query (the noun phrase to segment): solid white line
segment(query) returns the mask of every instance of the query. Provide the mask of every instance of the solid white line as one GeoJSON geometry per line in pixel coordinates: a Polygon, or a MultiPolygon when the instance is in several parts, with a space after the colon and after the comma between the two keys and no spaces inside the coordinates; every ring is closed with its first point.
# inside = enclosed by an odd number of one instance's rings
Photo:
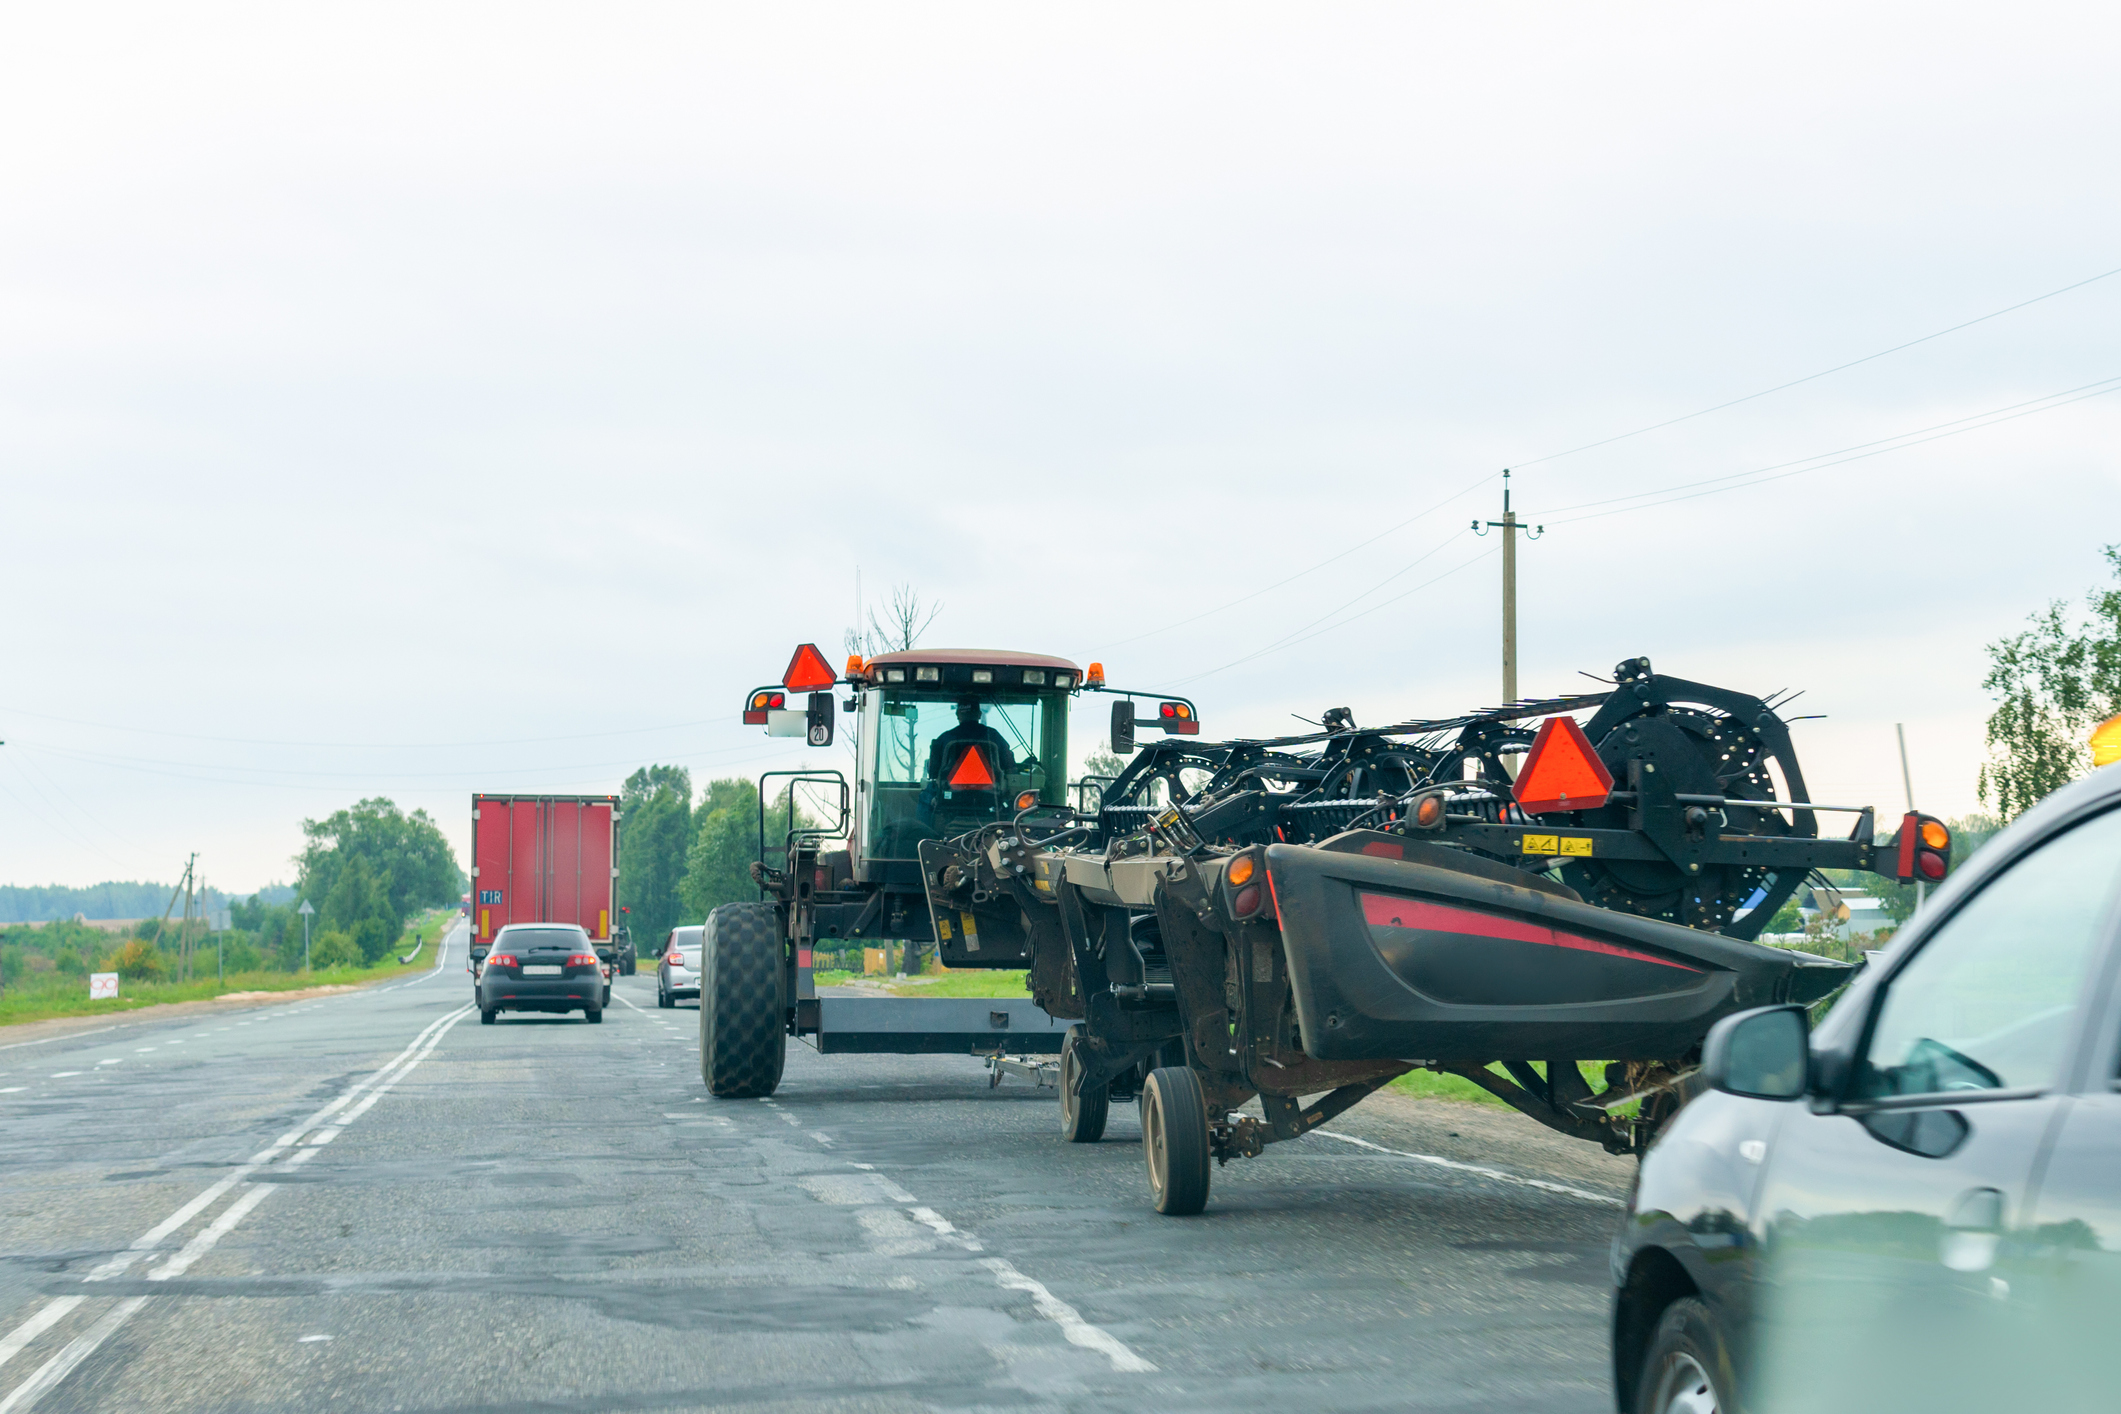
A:
{"type": "Polygon", "coordinates": [[[38,1040],[12,1043],[0,1046],[0,1050],[11,1049],[52,1043],[58,1041],[105,1033],[120,1028],[114,1025],[105,1027],[42,1038],[38,1040]]]}
{"type": "MultiPolygon", "coordinates": [[[[268,1147],[194,1197],[122,1251],[103,1261],[84,1278],[84,1282],[98,1282],[117,1276],[157,1248],[162,1241],[286,1149],[292,1146],[355,1098],[382,1082],[385,1090],[428,1053],[439,1040],[440,1032],[470,1012],[467,1007],[430,1022],[404,1051],[268,1147]]],[[[42,1332],[80,1304],[86,1297],[66,1296],[49,1303],[0,1341],[0,1364],[4,1364],[42,1332]]],[[[30,1386],[26,1383],[0,1405],[0,1414],[23,1406],[15,1403],[30,1386]]],[[[247,1213],[270,1189],[260,1188],[241,1210],[247,1213]]],[[[88,1352],[84,1350],[73,1360],[76,1365],[88,1352]]],[[[123,1323],[122,1319],[109,1327],[113,1332],[123,1323]]],[[[356,1114],[374,1100],[372,1095],[356,1114]]],[[[57,1379],[73,1368],[70,1363],[57,1379]]],[[[45,1383],[45,1389],[58,1381],[54,1379],[45,1383]]],[[[162,1271],[174,1275],[167,1266],[162,1271]]],[[[351,1120],[351,1114],[338,1127],[351,1120]]]]}
{"type": "MultiPolygon", "coordinates": [[[[1029,1293],[1039,1314],[1058,1324],[1070,1343],[1105,1354],[1116,1371],[1131,1373],[1155,1372],[1157,1367],[1134,1352],[1110,1333],[1084,1320],[1076,1309],[1056,1297],[1042,1283],[1022,1273],[1006,1260],[998,1257],[982,1258],[980,1264],[994,1273],[997,1283],[1004,1288],[1029,1293]]],[[[5,1407],[0,1405],[0,1414],[7,1414],[5,1407]]]]}
{"type": "Polygon", "coordinates": [[[1614,1196],[1559,1183],[1515,1174],[1489,1167],[1461,1162],[1438,1156],[1391,1149],[1354,1136],[1317,1129],[1318,1136],[1347,1143],[1382,1154],[1413,1160],[1443,1168],[1472,1174],[1607,1205],[1625,1207],[1625,1200],[1614,1196]]]}
{"type": "Polygon", "coordinates": [[[0,1340],[0,1366],[4,1364],[40,1335],[81,1304],[87,1298],[74,1295],[60,1298],[51,1302],[22,1324],[4,1340],[0,1340]]]}

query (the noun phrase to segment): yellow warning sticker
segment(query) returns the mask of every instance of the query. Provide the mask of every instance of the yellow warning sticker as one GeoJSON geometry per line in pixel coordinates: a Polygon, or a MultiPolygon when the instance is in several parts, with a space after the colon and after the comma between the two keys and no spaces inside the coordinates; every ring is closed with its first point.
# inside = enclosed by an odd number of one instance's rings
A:
{"type": "Polygon", "coordinates": [[[940,941],[949,942],[952,936],[950,921],[947,916],[937,918],[937,929],[940,941]]]}
{"type": "Polygon", "coordinates": [[[1558,837],[1550,834],[1528,834],[1523,835],[1521,842],[1521,851],[1528,855],[1553,855],[1559,853],[1558,837]]]}
{"type": "Polygon", "coordinates": [[[961,911],[959,915],[967,949],[971,951],[979,950],[980,945],[974,917],[970,912],[961,911]]]}
{"type": "Polygon", "coordinates": [[[1522,854],[1570,857],[1590,857],[1594,850],[1592,837],[1526,833],[1521,838],[1521,850],[1522,854]]]}
{"type": "Polygon", "coordinates": [[[1589,837],[1579,837],[1561,836],[1559,840],[1559,854],[1565,856],[1588,857],[1592,855],[1593,840],[1589,837]]]}

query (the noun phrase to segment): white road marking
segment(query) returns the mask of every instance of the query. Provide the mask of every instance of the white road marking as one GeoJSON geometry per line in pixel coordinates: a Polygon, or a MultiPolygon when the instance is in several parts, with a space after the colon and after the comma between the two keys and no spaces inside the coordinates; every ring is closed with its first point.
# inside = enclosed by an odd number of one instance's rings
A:
{"type": "Polygon", "coordinates": [[[108,1058],[98,1062],[99,1066],[123,1063],[122,1058],[108,1058]]]}
{"type": "MultiPolygon", "coordinates": [[[[165,1218],[123,1251],[102,1262],[83,1279],[89,1283],[114,1277],[154,1251],[166,1238],[367,1090],[370,1096],[336,1124],[335,1132],[371,1105],[437,1045],[442,1034],[471,1011],[465,1007],[430,1022],[398,1056],[165,1218]]],[[[125,1323],[148,1298],[135,1296],[120,1304],[0,1402],[0,1414],[28,1409],[125,1323]]],[[[212,1224],[148,1279],[165,1280],[180,1273],[273,1190],[270,1185],[253,1185],[212,1224]]],[[[0,1366],[87,1298],[78,1295],[55,1298],[0,1341],[0,1366]]],[[[317,1152],[306,1148],[287,1161],[286,1167],[296,1166],[317,1152]]]]}
{"type": "Polygon", "coordinates": [[[1625,1207],[1625,1201],[1618,1197],[1551,1181],[1528,1177],[1485,1166],[1470,1164],[1438,1156],[1391,1149],[1354,1136],[1318,1129],[1317,1136],[1350,1144],[1378,1153],[1416,1161],[1451,1170],[1468,1173],[1602,1204],[1625,1207]]]}
{"type": "Polygon", "coordinates": [[[328,1334],[312,1334],[298,1338],[298,1343],[305,1343],[328,1342],[334,1338],[328,1334]]]}
{"type": "Polygon", "coordinates": [[[809,1137],[824,1147],[833,1147],[835,1141],[828,1135],[820,1131],[812,1131],[809,1137]]]}
{"type": "Polygon", "coordinates": [[[1056,1323],[1070,1343],[1105,1355],[1116,1371],[1131,1373],[1155,1372],[1158,1367],[1136,1354],[1110,1333],[1084,1320],[1076,1309],[1053,1295],[1043,1284],[1019,1271],[1001,1257],[982,1258],[980,1263],[994,1273],[997,1283],[1005,1289],[1029,1292],[1039,1314],[1056,1323]]]}
{"type": "Polygon", "coordinates": [[[67,1071],[63,1072],[54,1073],[48,1078],[67,1078],[81,1075],[85,1073],[81,1071],[67,1071]]]}
{"type": "Polygon", "coordinates": [[[23,1090],[27,1087],[21,1086],[12,1086],[10,1087],[0,1087],[0,1093],[15,1093],[23,1090]]]}
{"type": "Polygon", "coordinates": [[[76,1039],[80,1037],[105,1033],[119,1028],[115,1026],[106,1027],[42,1038],[37,1040],[0,1045],[0,1050],[13,1049],[48,1044],[58,1041],[76,1039]]]}
{"type": "MultiPolygon", "coordinates": [[[[880,1203],[879,1198],[905,1207],[905,1213],[943,1239],[974,1253],[985,1250],[978,1237],[955,1226],[870,1165],[854,1163],[849,1166],[864,1171],[857,1174],[815,1174],[798,1177],[798,1185],[825,1203],[857,1208],[856,1219],[870,1237],[872,1248],[881,1256],[904,1256],[933,1248],[933,1242],[912,1237],[913,1229],[897,1211],[880,1203]]],[[[1108,1332],[1084,1319],[1074,1307],[1054,1296],[1048,1288],[1000,1257],[979,1259],[1002,1288],[1030,1293],[1037,1313],[1056,1324],[1070,1343],[1105,1355],[1116,1371],[1127,1373],[1155,1372],[1157,1368],[1108,1332]]]]}

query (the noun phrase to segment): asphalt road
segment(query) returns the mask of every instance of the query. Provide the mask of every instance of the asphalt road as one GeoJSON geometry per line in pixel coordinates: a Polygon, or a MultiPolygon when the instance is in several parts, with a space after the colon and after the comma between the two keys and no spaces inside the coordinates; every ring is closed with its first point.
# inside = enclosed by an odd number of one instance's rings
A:
{"type": "Polygon", "coordinates": [[[30,1410],[873,1409],[1609,1410],[1604,1252],[1629,1167],[1501,1113],[1409,1100],[1362,1106],[1324,1132],[1219,1170],[1207,1214],[1166,1220],[1150,1211],[1133,1107],[1117,1107],[1104,1144],[1062,1144],[1053,1093],[988,1079],[968,1057],[823,1057],[793,1045],[783,1089],[770,1101],[713,1101],[699,1084],[695,1009],[656,1010],[652,972],[621,981],[604,1026],[526,1015],[478,1025],[457,934],[435,974],[329,998],[114,1025],[0,1051],[0,1414],[30,1410]]]}

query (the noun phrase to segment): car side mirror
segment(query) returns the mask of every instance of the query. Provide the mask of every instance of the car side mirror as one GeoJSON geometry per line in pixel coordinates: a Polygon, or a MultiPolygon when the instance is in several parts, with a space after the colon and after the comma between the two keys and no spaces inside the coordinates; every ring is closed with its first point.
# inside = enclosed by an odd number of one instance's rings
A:
{"type": "Polygon", "coordinates": [[[1134,751],[1136,747],[1134,705],[1131,699],[1121,699],[1113,703],[1110,726],[1110,750],[1117,755],[1125,755],[1134,751]]]}
{"type": "Polygon", "coordinates": [[[1780,1100],[1797,1099],[1808,1091],[1811,1075],[1807,1012],[1800,1006],[1776,1006],[1745,1011],[1722,1019],[1709,1031],[1703,1046],[1702,1079],[1713,1089],[1745,1097],[1780,1100]]]}

